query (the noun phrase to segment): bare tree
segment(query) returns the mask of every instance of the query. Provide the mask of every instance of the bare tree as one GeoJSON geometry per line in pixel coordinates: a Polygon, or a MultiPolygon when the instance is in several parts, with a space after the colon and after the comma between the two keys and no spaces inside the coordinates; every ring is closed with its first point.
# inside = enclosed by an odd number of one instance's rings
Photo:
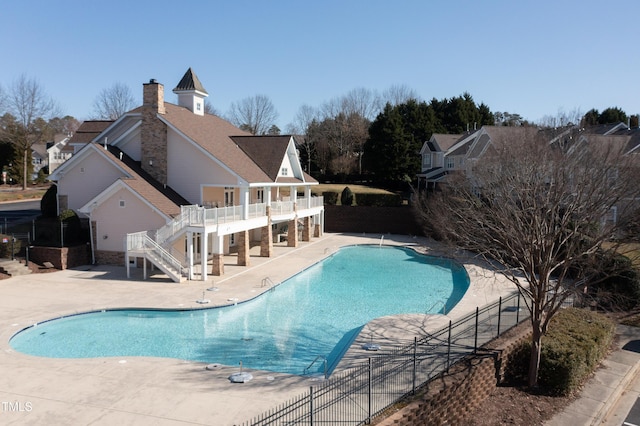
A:
{"type": "Polygon", "coordinates": [[[552,128],[559,128],[569,126],[579,125],[581,122],[584,115],[580,110],[576,108],[568,112],[564,111],[563,109],[559,109],[557,114],[555,116],[547,115],[540,120],[538,124],[543,127],[552,128]]]}
{"type": "Polygon", "coordinates": [[[97,119],[110,120],[116,120],[125,113],[134,108],[135,104],[135,100],[129,87],[122,83],[115,83],[114,85],[101,91],[93,102],[94,117],[97,119]]]}
{"type": "Polygon", "coordinates": [[[220,114],[214,106],[209,102],[205,99],[204,102],[204,112],[207,114],[216,116],[220,117],[220,114]]]}
{"type": "Polygon", "coordinates": [[[7,96],[2,86],[0,84],[0,115],[2,115],[5,109],[6,101],[6,96],[7,96]]]}
{"type": "Polygon", "coordinates": [[[267,133],[278,117],[278,113],[268,96],[264,95],[256,95],[256,96],[245,98],[238,102],[232,103],[228,115],[231,122],[242,129],[247,131],[255,135],[263,135],[267,133]]]}
{"type": "Polygon", "coordinates": [[[27,188],[28,173],[31,155],[31,147],[35,144],[43,141],[50,136],[46,120],[55,114],[58,108],[55,102],[45,92],[42,86],[34,79],[29,78],[23,74],[15,80],[5,96],[6,110],[16,120],[5,130],[7,139],[13,144],[22,157],[22,181],[23,191],[27,188]]]}
{"type": "Polygon", "coordinates": [[[633,155],[625,155],[623,141],[613,138],[591,142],[586,138],[563,139],[570,144],[552,143],[539,132],[529,132],[530,137],[492,142],[485,154],[476,162],[467,165],[467,173],[448,175],[449,181],[439,192],[417,195],[417,213],[429,229],[456,247],[475,252],[497,265],[524,297],[530,316],[532,331],[528,382],[531,387],[537,386],[542,340],[551,320],[568,297],[586,292],[599,271],[587,266],[596,264],[605,249],[603,243],[611,240],[637,211],[636,201],[640,195],[638,184],[638,165],[633,163],[633,155]]]}
{"type": "Polygon", "coordinates": [[[403,104],[412,99],[416,100],[420,100],[419,96],[416,91],[412,89],[405,85],[392,85],[382,93],[381,100],[381,104],[389,103],[393,106],[403,104]]]}
{"type": "Polygon", "coordinates": [[[299,109],[294,118],[294,122],[287,124],[287,132],[294,135],[302,136],[296,139],[302,149],[302,156],[305,161],[306,159],[306,170],[309,174],[311,171],[311,164],[313,159],[316,155],[316,140],[310,136],[310,129],[313,123],[317,122],[318,112],[316,109],[304,103],[299,109]]]}

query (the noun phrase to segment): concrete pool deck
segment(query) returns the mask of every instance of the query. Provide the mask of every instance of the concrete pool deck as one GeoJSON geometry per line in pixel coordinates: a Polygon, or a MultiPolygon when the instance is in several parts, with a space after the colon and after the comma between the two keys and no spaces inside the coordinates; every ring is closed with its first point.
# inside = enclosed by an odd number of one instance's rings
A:
{"type": "MultiPolygon", "coordinates": [[[[326,234],[322,237],[301,243],[295,249],[276,244],[272,258],[250,257],[250,267],[236,267],[233,255],[225,259],[225,276],[211,277],[207,282],[193,281],[177,284],[158,273],[143,282],[141,269],[136,269],[129,281],[124,267],[90,266],[69,270],[16,277],[0,281],[0,424],[77,424],[232,425],[246,421],[307,391],[315,383],[313,378],[252,370],[253,380],[243,384],[229,383],[228,376],[239,370],[239,366],[223,366],[210,370],[202,363],[172,359],[143,357],[122,357],[87,359],[55,359],[30,356],[14,351],[9,344],[10,337],[23,328],[48,319],[80,312],[123,307],[158,308],[199,308],[225,305],[252,298],[269,289],[262,281],[266,278],[276,284],[330,255],[346,244],[380,244],[380,235],[326,234]],[[212,301],[207,306],[196,302],[204,297],[212,301]],[[218,291],[207,291],[214,286],[218,291]]],[[[464,261],[472,284],[463,299],[448,315],[387,317],[370,323],[364,330],[386,336],[390,344],[403,343],[413,338],[414,332],[439,329],[451,319],[456,319],[513,291],[515,287],[471,258],[464,261]]],[[[384,245],[413,245],[423,252],[438,255],[437,247],[430,240],[406,236],[384,235],[384,245]]],[[[349,353],[348,360],[358,359],[359,354],[349,353]]]]}

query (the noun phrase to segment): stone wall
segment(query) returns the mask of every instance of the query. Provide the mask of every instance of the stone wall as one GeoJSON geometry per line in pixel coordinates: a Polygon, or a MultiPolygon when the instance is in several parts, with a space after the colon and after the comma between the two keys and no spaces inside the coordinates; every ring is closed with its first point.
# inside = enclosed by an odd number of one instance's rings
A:
{"type": "Polygon", "coordinates": [[[29,248],[29,260],[37,264],[42,265],[46,262],[50,262],[57,269],[63,270],[89,264],[91,256],[89,245],[84,244],[79,246],[58,248],[52,247],[33,246],[29,248]]]}
{"type": "Polygon", "coordinates": [[[423,231],[421,227],[415,219],[412,207],[408,206],[388,207],[356,206],[325,205],[325,231],[336,233],[342,232],[355,233],[370,233],[414,235],[423,235],[423,231]]]}
{"type": "Polygon", "coordinates": [[[478,355],[468,357],[455,364],[448,373],[444,373],[429,382],[414,400],[399,411],[388,417],[373,423],[378,426],[453,425],[464,424],[473,410],[482,404],[495,388],[499,384],[503,381],[506,367],[510,357],[518,346],[526,339],[531,338],[526,328],[521,325],[516,329],[514,338],[498,340],[499,344],[490,344],[478,355]]]}

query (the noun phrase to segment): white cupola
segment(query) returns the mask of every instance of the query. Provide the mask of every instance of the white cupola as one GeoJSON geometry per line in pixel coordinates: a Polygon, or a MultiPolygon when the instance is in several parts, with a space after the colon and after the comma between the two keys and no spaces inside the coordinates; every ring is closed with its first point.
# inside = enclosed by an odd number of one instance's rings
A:
{"type": "Polygon", "coordinates": [[[204,115],[204,98],[208,96],[208,94],[191,68],[189,68],[173,91],[178,95],[178,105],[179,105],[188,109],[197,115],[204,115]]]}

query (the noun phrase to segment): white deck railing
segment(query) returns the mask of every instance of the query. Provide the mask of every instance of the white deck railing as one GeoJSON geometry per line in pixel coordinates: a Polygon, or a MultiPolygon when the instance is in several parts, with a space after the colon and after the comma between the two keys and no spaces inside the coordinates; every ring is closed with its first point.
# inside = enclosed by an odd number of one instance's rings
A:
{"type": "MultiPolygon", "coordinates": [[[[156,231],[155,240],[158,244],[162,245],[173,237],[182,233],[185,228],[190,227],[201,227],[207,225],[211,225],[227,223],[266,216],[266,203],[257,203],[248,205],[247,217],[243,217],[244,205],[212,208],[207,208],[195,205],[181,206],[181,213],[170,222],[156,231]]],[[[312,197],[310,198],[299,198],[295,203],[292,201],[274,201],[271,205],[271,213],[275,215],[292,214],[295,210],[294,206],[297,202],[298,210],[323,206],[323,197],[312,197]]]]}

